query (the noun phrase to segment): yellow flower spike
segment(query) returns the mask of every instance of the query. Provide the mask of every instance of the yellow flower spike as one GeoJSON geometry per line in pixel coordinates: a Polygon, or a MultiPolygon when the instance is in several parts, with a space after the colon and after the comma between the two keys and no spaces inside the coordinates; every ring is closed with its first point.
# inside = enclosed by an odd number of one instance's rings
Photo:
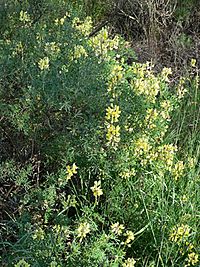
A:
{"type": "Polygon", "coordinates": [[[158,159],[162,161],[166,164],[166,169],[170,171],[171,171],[174,159],[175,152],[177,151],[177,147],[172,144],[166,144],[164,145],[163,145],[159,147],[158,148],[158,159]]]}
{"type": "Polygon", "coordinates": [[[77,230],[78,238],[80,238],[80,243],[82,240],[82,239],[86,237],[86,236],[90,231],[90,224],[86,222],[82,223],[81,223],[78,228],[77,230]]]}
{"type": "Polygon", "coordinates": [[[88,55],[85,49],[82,45],[76,45],[74,48],[74,52],[73,57],[74,59],[78,59],[82,57],[87,57],[88,55]]]}
{"type": "Polygon", "coordinates": [[[47,42],[45,45],[45,52],[51,54],[51,55],[58,54],[60,52],[60,48],[59,45],[54,42],[49,42],[51,43],[47,42]]]}
{"type": "Polygon", "coordinates": [[[177,181],[179,177],[181,177],[183,175],[184,169],[184,165],[183,161],[178,161],[174,166],[174,168],[172,170],[172,175],[173,175],[175,180],[177,181]]]}
{"type": "Polygon", "coordinates": [[[107,120],[111,120],[111,123],[118,122],[118,120],[120,116],[121,112],[119,108],[119,106],[111,104],[111,106],[106,109],[106,118],[107,120]]]}
{"type": "Polygon", "coordinates": [[[173,228],[169,236],[169,240],[173,242],[178,243],[178,244],[184,241],[189,237],[190,233],[190,229],[188,225],[187,225],[181,224],[183,225],[173,227],[173,228]]]}
{"type": "Polygon", "coordinates": [[[22,9],[20,12],[20,15],[19,20],[22,22],[27,23],[25,22],[30,22],[31,20],[29,15],[26,10],[25,13],[22,9]]]}
{"type": "Polygon", "coordinates": [[[123,235],[127,237],[126,238],[125,242],[123,242],[121,243],[128,246],[129,248],[131,245],[130,246],[131,240],[132,242],[135,238],[134,233],[132,231],[128,230],[127,230],[125,234],[123,235]]]}
{"type": "Polygon", "coordinates": [[[112,146],[116,146],[120,140],[120,129],[119,125],[115,126],[111,124],[110,126],[110,124],[106,127],[108,128],[107,131],[106,138],[108,142],[108,146],[110,143],[112,146]]]}
{"type": "Polygon", "coordinates": [[[55,24],[55,25],[59,25],[59,19],[57,18],[54,20],[55,24]]]}
{"type": "Polygon", "coordinates": [[[77,17],[74,18],[72,22],[72,26],[82,34],[85,36],[89,35],[90,31],[91,33],[92,27],[92,21],[91,17],[88,16],[84,21],[82,21],[77,17]]]}
{"type": "Polygon", "coordinates": [[[111,225],[111,230],[114,234],[119,235],[121,235],[123,230],[125,229],[125,228],[123,224],[119,224],[119,222],[115,223],[111,225]]]}
{"type": "Polygon", "coordinates": [[[44,70],[49,69],[49,58],[47,57],[43,57],[45,58],[40,59],[38,63],[38,68],[39,66],[40,70],[44,70]]]}
{"type": "Polygon", "coordinates": [[[60,19],[60,25],[63,25],[65,21],[65,17],[64,17],[60,19]]]}
{"type": "Polygon", "coordinates": [[[151,147],[148,141],[148,137],[147,137],[144,135],[135,142],[135,155],[142,155],[147,153],[151,148],[151,147]]]}
{"type": "Polygon", "coordinates": [[[69,164],[67,167],[67,181],[71,179],[73,175],[77,173],[77,170],[78,168],[74,162],[72,166],[72,168],[69,164]]]}
{"type": "Polygon", "coordinates": [[[95,181],[94,184],[93,188],[92,186],[91,189],[95,198],[95,204],[99,203],[98,202],[97,200],[99,196],[100,197],[102,194],[103,196],[103,192],[101,188],[101,181],[95,181]]]}
{"type": "Polygon", "coordinates": [[[54,22],[56,26],[61,25],[61,27],[64,23],[67,16],[65,14],[65,16],[59,19],[57,17],[54,21],[54,22]]]}
{"type": "Polygon", "coordinates": [[[169,68],[164,67],[161,73],[161,77],[167,82],[169,82],[169,80],[168,76],[172,74],[172,70],[173,69],[169,68]]]}
{"type": "Polygon", "coordinates": [[[188,258],[185,260],[189,263],[188,264],[187,266],[191,266],[192,264],[192,266],[196,265],[199,261],[198,256],[199,255],[194,252],[192,252],[188,254],[188,258]]]}
{"type": "Polygon", "coordinates": [[[185,93],[187,93],[187,89],[184,87],[186,82],[186,78],[185,77],[181,77],[179,81],[179,83],[177,87],[177,97],[180,99],[184,97],[185,93]]]}

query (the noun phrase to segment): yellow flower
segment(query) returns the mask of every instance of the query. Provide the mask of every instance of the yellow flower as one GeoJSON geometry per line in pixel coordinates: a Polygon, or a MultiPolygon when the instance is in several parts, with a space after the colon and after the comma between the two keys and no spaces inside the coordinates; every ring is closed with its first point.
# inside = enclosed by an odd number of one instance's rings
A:
{"type": "Polygon", "coordinates": [[[65,17],[64,17],[60,19],[60,24],[63,25],[65,21],[65,17]]]}
{"type": "Polygon", "coordinates": [[[169,239],[170,240],[173,242],[178,243],[180,243],[184,241],[189,237],[190,233],[190,229],[188,225],[185,225],[183,224],[177,227],[176,225],[174,228],[173,228],[170,234],[169,239]]]}
{"type": "Polygon", "coordinates": [[[156,97],[158,94],[160,90],[160,82],[158,79],[158,78],[151,74],[150,73],[147,77],[137,78],[136,80],[132,80],[131,83],[131,85],[133,89],[137,95],[144,95],[146,99],[150,102],[155,103],[156,99],[156,97]]]}
{"type": "Polygon", "coordinates": [[[189,157],[188,160],[187,164],[189,168],[194,168],[196,161],[196,159],[191,157],[189,157]]]}
{"type": "Polygon", "coordinates": [[[20,16],[19,19],[20,21],[25,23],[26,22],[30,22],[31,21],[30,17],[27,12],[26,10],[25,13],[22,9],[20,12],[20,16]]]}
{"type": "Polygon", "coordinates": [[[73,175],[77,173],[77,170],[78,168],[74,162],[72,166],[68,165],[67,168],[67,180],[70,180],[73,175]]]}
{"type": "Polygon", "coordinates": [[[128,258],[123,264],[122,266],[125,267],[134,267],[136,263],[136,261],[132,258],[128,258]]]}
{"type": "Polygon", "coordinates": [[[53,54],[58,54],[60,52],[60,48],[59,45],[54,42],[49,42],[51,43],[47,42],[45,45],[45,51],[50,54],[53,55],[51,54],[55,55],[53,54]]]}
{"type": "Polygon", "coordinates": [[[150,150],[151,147],[148,141],[148,138],[145,136],[143,136],[139,138],[135,143],[135,155],[142,155],[146,153],[150,150]]]}
{"type": "Polygon", "coordinates": [[[16,46],[12,54],[15,56],[15,55],[23,53],[23,49],[24,49],[22,42],[20,41],[16,46]]]}
{"type": "Polygon", "coordinates": [[[184,165],[183,161],[178,161],[174,166],[174,168],[172,170],[172,175],[173,175],[175,180],[179,180],[177,179],[183,175],[184,168],[184,165]]]}
{"type": "Polygon", "coordinates": [[[177,151],[177,147],[171,144],[167,144],[160,146],[158,149],[158,159],[162,161],[165,165],[167,170],[171,171],[171,170],[173,163],[175,152],[177,151]]]}
{"type": "Polygon", "coordinates": [[[49,58],[47,57],[43,57],[45,58],[40,59],[38,63],[38,68],[39,66],[40,70],[44,70],[49,68],[49,58]]]}
{"type": "Polygon", "coordinates": [[[110,144],[113,146],[117,145],[117,144],[120,140],[120,128],[117,124],[117,126],[115,126],[111,124],[111,125],[109,124],[107,128],[108,128],[107,131],[106,137],[108,141],[108,144],[112,143],[110,144]]]}
{"type": "Polygon", "coordinates": [[[83,55],[83,57],[87,57],[88,55],[85,49],[82,45],[76,45],[74,48],[74,53],[73,57],[74,59],[78,59],[82,57],[83,55]]]}
{"type": "Polygon", "coordinates": [[[121,244],[126,244],[124,245],[130,246],[130,242],[134,240],[135,239],[134,234],[132,231],[127,230],[125,234],[123,235],[127,237],[126,241],[121,244]]]}
{"type": "Polygon", "coordinates": [[[179,81],[179,83],[177,87],[177,95],[179,99],[183,98],[185,94],[186,92],[187,94],[187,89],[184,88],[186,82],[186,78],[185,77],[181,77],[179,81]]]}
{"type": "Polygon", "coordinates": [[[171,68],[168,68],[164,67],[161,73],[161,77],[165,80],[163,81],[169,82],[168,76],[172,74],[172,72],[171,68]]]}
{"type": "Polygon", "coordinates": [[[156,120],[158,116],[158,113],[156,109],[153,109],[151,108],[147,110],[147,114],[145,120],[146,123],[148,128],[152,129],[156,127],[156,125],[154,123],[156,120]]]}
{"type": "Polygon", "coordinates": [[[189,266],[194,265],[192,266],[196,265],[196,262],[197,264],[199,260],[198,259],[198,254],[194,253],[196,252],[192,252],[188,254],[188,258],[185,260],[189,263],[185,266],[189,266]]]}
{"type": "Polygon", "coordinates": [[[92,21],[91,17],[86,17],[85,21],[81,21],[78,17],[75,17],[72,22],[72,26],[79,31],[85,36],[89,35],[90,31],[91,33],[92,25],[92,21]]]}
{"type": "Polygon", "coordinates": [[[63,25],[65,21],[66,18],[70,16],[69,15],[67,12],[66,15],[63,17],[59,19],[58,18],[54,20],[56,26],[57,25],[58,26],[59,25],[63,25]]]}
{"type": "Polygon", "coordinates": [[[103,196],[103,192],[101,188],[101,181],[95,181],[94,184],[93,188],[92,186],[91,189],[95,198],[95,202],[97,203],[97,198],[101,196],[102,194],[103,196]]]}
{"type": "Polygon", "coordinates": [[[121,110],[120,112],[119,106],[115,105],[114,107],[112,103],[111,106],[106,109],[106,118],[107,120],[111,120],[111,123],[118,122],[118,118],[120,117],[121,110]]]}
{"type": "Polygon", "coordinates": [[[109,36],[108,29],[104,28],[104,29],[99,32],[99,33],[88,40],[89,45],[93,48],[94,51],[96,56],[99,57],[99,56],[104,59],[107,60],[109,60],[110,59],[109,52],[115,49],[119,46],[120,41],[118,36],[115,36],[114,39],[110,39],[109,36]]]}
{"type": "Polygon", "coordinates": [[[192,58],[191,61],[191,66],[194,67],[196,66],[196,59],[192,58]]]}
{"type": "Polygon", "coordinates": [[[119,224],[119,222],[115,223],[111,225],[111,230],[114,234],[119,235],[121,235],[123,230],[125,229],[123,228],[125,228],[123,224],[119,224]]]}
{"type": "Polygon", "coordinates": [[[44,230],[40,227],[37,229],[36,229],[32,237],[34,239],[43,240],[45,235],[45,234],[44,230]]]}
{"type": "Polygon", "coordinates": [[[194,248],[194,245],[188,242],[185,243],[187,247],[187,251],[191,252],[194,248]]]}
{"type": "Polygon", "coordinates": [[[78,228],[77,230],[78,236],[79,239],[80,237],[80,241],[81,243],[82,239],[86,237],[86,236],[90,231],[90,224],[86,222],[82,223],[81,223],[78,228]]]}
{"type": "Polygon", "coordinates": [[[136,173],[135,169],[131,168],[133,169],[128,170],[130,169],[126,169],[119,174],[120,176],[126,179],[130,178],[131,177],[136,175],[136,173]]]}

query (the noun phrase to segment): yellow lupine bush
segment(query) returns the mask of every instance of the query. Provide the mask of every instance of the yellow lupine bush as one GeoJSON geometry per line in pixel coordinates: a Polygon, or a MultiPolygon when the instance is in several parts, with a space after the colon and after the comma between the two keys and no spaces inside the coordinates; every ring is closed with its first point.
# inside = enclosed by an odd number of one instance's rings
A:
{"type": "Polygon", "coordinates": [[[156,99],[157,94],[158,95],[160,88],[159,80],[153,75],[149,76],[151,77],[138,79],[136,81],[132,82],[132,86],[135,93],[139,95],[144,95],[149,102],[155,103],[156,99]]]}
{"type": "MultiPolygon", "coordinates": [[[[90,16],[82,20],[76,17],[72,19],[67,13],[61,17],[57,18],[57,14],[63,14],[62,10],[41,25],[41,30],[36,24],[35,41],[30,55],[34,55],[32,68],[50,71],[42,73],[42,80],[35,78],[36,82],[32,84],[33,98],[40,103],[39,112],[31,113],[31,117],[44,128],[44,132],[51,133],[46,139],[55,142],[49,158],[58,158],[54,164],[56,170],[58,162],[69,158],[75,160],[80,168],[79,179],[67,183],[77,172],[77,167],[75,163],[63,167],[61,173],[52,173],[50,179],[45,181],[40,193],[43,205],[42,212],[46,225],[51,225],[53,220],[60,221],[52,229],[53,235],[49,237],[47,231],[39,227],[33,232],[31,240],[34,244],[33,248],[37,248],[38,243],[42,241],[44,256],[44,266],[47,262],[65,264],[68,260],[75,264],[80,260],[79,265],[116,264],[129,267],[136,265],[136,260],[132,258],[124,259],[127,248],[134,241],[138,247],[138,265],[141,265],[145,257],[145,267],[153,260],[151,255],[155,255],[158,260],[157,265],[161,264],[165,243],[168,248],[172,241],[174,248],[177,244],[184,243],[183,256],[187,257],[186,264],[195,265],[198,261],[198,255],[195,250],[195,245],[189,240],[192,234],[191,228],[186,224],[180,224],[173,228],[169,236],[163,232],[162,238],[162,252],[159,247],[161,238],[159,226],[166,227],[165,222],[171,221],[169,217],[159,213],[162,206],[171,212],[173,208],[170,201],[173,193],[173,201],[181,203],[182,207],[187,206],[190,201],[181,200],[176,194],[176,187],[172,193],[172,185],[177,183],[170,183],[171,179],[180,180],[187,168],[182,160],[177,160],[177,147],[163,139],[168,127],[171,113],[176,105],[176,96],[172,97],[167,85],[172,71],[165,67],[159,75],[154,73],[152,64],[127,63],[126,49],[124,53],[118,52],[122,41],[117,35],[112,40],[109,36],[108,29],[104,29],[92,37],[88,37],[92,30],[92,22],[90,16]],[[143,243],[137,238],[132,231],[126,230],[124,224],[129,229],[140,228],[140,224],[145,238],[149,238],[149,248],[144,249],[143,243]],[[91,196],[95,196],[95,203],[102,195],[102,206],[98,208],[91,200],[91,196]],[[47,244],[54,244],[53,253],[58,250],[55,261],[51,258],[52,248],[46,249],[47,244]],[[52,192],[47,192],[45,182],[51,183],[52,192]],[[69,224],[71,233],[65,229],[63,224],[69,224]],[[102,261],[92,262],[96,257],[103,257],[102,261]],[[76,229],[70,223],[80,221],[76,229]],[[53,117],[46,123],[46,114],[53,117]],[[115,222],[111,225],[105,221],[108,219],[115,222]],[[100,179],[105,183],[102,191],[100,179]],[[101,63],[104,69],[99,73],[101,63]],[[94,235],[88,235],[95,228],[94,235]],[[47,94],[47,98],[43,100],[43,94],[47,94]],[[87,80],[95,78],[93,83],[87,80]],[[56,135],[52,134],[52,129],[56,131],[56,135]],[[87,251],[91,252],[86,259],[87,251]],[[78,59],[81,64],[76,65],[78,59]],[[91,73],[90,66],[94,67],[91,73]],[[150,238],[152,232],[154,238],[150,238]],[[87,221],[82,220],[87,217],[87,221]]],[[[17,40],[13,45],[13,55],[23,54],[23,50],[29,46],[21,40],[17,40]]],[[[28,12],[22,12],[20,16],[20,22],[30,24],[28,12]]],[[[184,93],[183,83],[180,82],[177,93],[181,99],[184,93]]],[[[28,108],[23,106],[23,98],[20,103],[24,109],[19,109],[18,114],[22,114],[28,108]]],[[[185,219],[184,223],[192,217],[190,213],[185,219]]],[[[43,143],[43,136],[36,131],[43,143]]],[[[24,102],[30,103],[30,95],[24,102]]],[[[171,264],[172,252],[170,258],[166,264],[171,264]]],[[[27,144],[33,139],[30,135],[27,144]]],[[[36,200],[36,211],[39,206],[36,200]]],[[[14,73],[18,73],[20,69],[16,69],[14,73]]],[[[136,252],[130,249],[134,256],[136,252]]],[[[191,165],[188,159],[187,166],[191,165]]],[[[32,70],[27,68],[32,75],[32,70]]],[[[18,115],[18,125],[20,120],[18,115]]],[[[33,196],[34,200],[38,197],[33,196]]]]}

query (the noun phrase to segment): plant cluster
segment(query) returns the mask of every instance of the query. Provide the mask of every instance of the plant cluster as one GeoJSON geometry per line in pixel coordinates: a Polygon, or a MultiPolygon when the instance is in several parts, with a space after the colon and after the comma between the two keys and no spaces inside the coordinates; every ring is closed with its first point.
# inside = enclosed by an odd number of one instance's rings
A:
{"type": "Polygon", "coordinates": [[[111,38],[106,27],[94,36],[88,37],[92,29],[91,17],[81,18],[68,1],[46,1],[44,6],[40,7],[42,14],[28,1],[13,1],[7,6],[9,23],[2,31],[0,53],[0,100],[0,141],[3,147],[1,155],[0,178],[3,193],[2,202],[1,256],[2,266],[28,267],[101,266],[123,267],[146,266],[194,266],[199,264],[199,241],[198,220],[199,212],[198,192],[199,180],[196,157],[182,157],[179,146],[167,136],[173,112],[178,110],[186,92],[182,82],[173,92],[169,82],[172,69],[164,68],[160,74],[155,74],[151,63],[142,64],[134,62],[129,65],[128,58],[132,53],[127,42],[118,36],[111,38]]]}

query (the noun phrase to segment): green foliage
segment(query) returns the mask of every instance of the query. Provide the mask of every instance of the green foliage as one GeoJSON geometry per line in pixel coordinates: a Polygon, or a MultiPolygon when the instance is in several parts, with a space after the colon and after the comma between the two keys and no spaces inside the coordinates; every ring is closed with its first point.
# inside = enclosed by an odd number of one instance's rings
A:
{"type": "Polygon", "coordinates": [[[1,143],[8,148],[1,156],[2,163],[0,169],[3,196],[1,200],[4,208],[2,215],[3,227],[1,231],[2,265],[9,266],[52,266],[113,266],[160,266],[188,266],[198,264],[199,242],[197,217],[199,216],[197,158],[185,158],[180,152],[176,143],[171,141],[168,132],[172,114],[180,108],[185,92],[182,80],[172,94],[169,81],[172,69],[164,68],[160,74],[155,74],[151,63],[141,64],[137,63],[129,64],[129,56],[134,56],[127,43],[119,36],[110,38],[107,29],[102,29],[96,36],[88,37],[92,27],[91,17],[78,18],[75,9],[65,1],[38,1],[34,7],[33,1],[12,1],[6,8],[5,21],[9,18],[9,22],[2,30],[0,57],[0,71],[2,79],[0,85],[1,143]]]}

